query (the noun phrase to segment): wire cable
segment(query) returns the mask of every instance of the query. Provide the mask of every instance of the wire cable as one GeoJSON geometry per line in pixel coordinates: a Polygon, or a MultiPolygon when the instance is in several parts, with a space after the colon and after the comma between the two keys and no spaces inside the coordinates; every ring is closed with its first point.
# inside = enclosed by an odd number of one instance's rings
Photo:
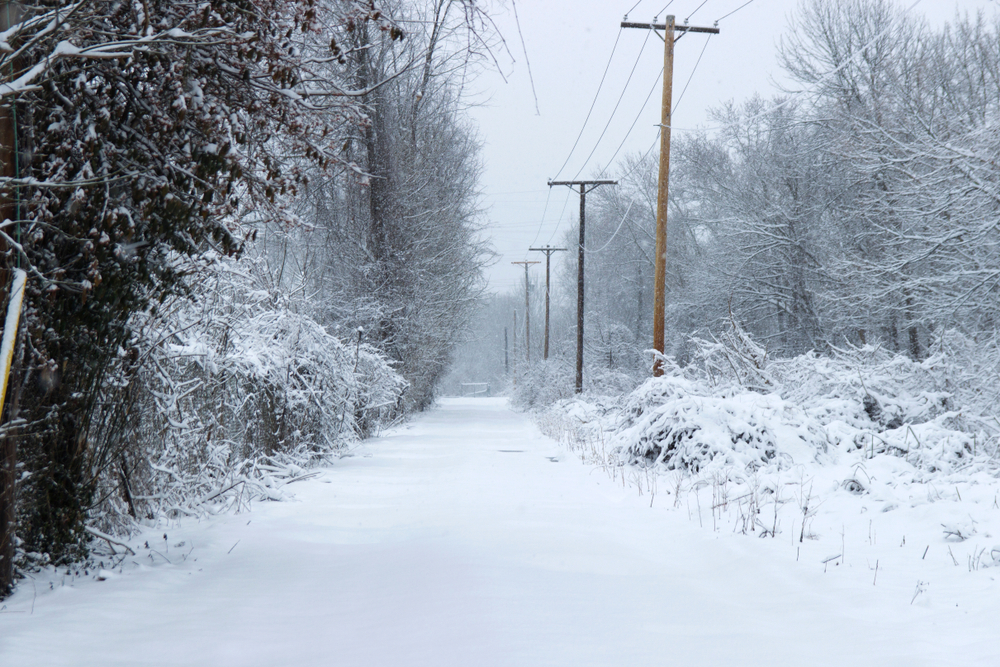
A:
{"type": "Polygon", "coordinates": [[[575,192],[572,188],[568,188],[569,192],[567,194],[564,204],[563,208],[557,220],[557,224],[549,238],[547,244],[551,245],[552,241],[555,237],[558,231],[565,214],[568,203],[570,199],[570,195],[575,192]]]}
{"type": "Polygon", "coordinates": [[[756,0],[748,0],[747,2],[721,17],[715,20],[716,25],[723,20],[731,16],[745,7],[753,3],[756,0]]]}
{"type": "Polygon", "coordinates": [[[584,161],[581,167],[574,176],[573,180],[576,180],[586,167],[587,164],[593,156],[607,132],[622,101],[635,72],[649,38],[653,31],[648,31],[642,45],[616,104],[606,124],[589,155],[584,161]]]}
{"type": "Polygon", "coordinates": [[[708,44],[711,40],[712,35],[710,33],[706,40],[695,64],[695,65],[671,111],[671,118],[677,110],[696,72],[704,54],[708,44]]]}
{"type": "Polygon", "coordinates": [[[699,6],[693,11],[683,20],[686,24],[694,14],[698,12],[708,1],[709,0],[703,0],[699,6]]]}
{"type": "Polygon", "coordinates": [[[584,251],[589,254],[596,254],[601,252],[607,248],[614,240],[624,225],[629,213],[635,202],[635,201],[631,199],[628,207],[620,222],[618,227],[609,239],[600,249],[594,250],[588,250],[584,247],[584,251]]]}
{"type": "MultiPolygon", "coordinates": [[[[594,97],[579,133],[566,159],[555,175],[552,180],[557,180],[569,162],[583,135],[602,89],[615,54],[623,29],[620,27],[617,36],[594,97]]],[[[545,222],[545,216],[549,204],[551,193],[551,186],[546,201],[536,235],[531,245],[534,245],[540,235],[545,222]]],[[[637,7],[641,0],[635,4],[637,7]]]]}
{"type": "MultiPolygon", "coordinates": [[[[551,186],[548,187],[548,191],[540,222],[534,238],[530,245],[534,246],[540,234],[545,221],[545,217],[549,204],[551,196],[552,190],[551,186]]],[[[526,253],[525,257],[528,255],[526,253]]]]}
{"type": "MultiPolygon", "coordinates": [[[[640,110],[626,134],[608,162],[608,167],[612,164],[631,134],[653,94],[656,89],[656,83],[658,83],[663,74],[662,68],[656,80],[640,110]]],[[[678,98],[674,103],[671,112],[671,117],[677,110],[696,72],[709,43],[712,39],[710,34],[705,42],[697,60],[678,98]]]]}
{"type": "Polygon", "coordinates": [[[619,32],[617,36],[604,71],[601,78],[599,85],[579,133],[566,159],[552,180],[557,180],[569,162],[581,139],[596,104],[596,102],[602,89],[622,33],[623,28],[619,28],[619,32]]]}
{"type": "MultiPolygon", "coordinates": [[[[818,78],[813,84],[797,91],[790,91],[788,97],[783,101],[763,111],[741,120],[741,122],[748,123],[766,116],[795,102],[799,96],[816,89],[819,85],[851,64],[858,56],[862,54],[895,26],[890,24],[865,44],[856,50],[839,65],[818,78]]],[[[672,131],[706,131],[723,129],[731,127],[734,123],[724,123],[718,125],[695,128],[680,128],[671,125],[672,131]]],[[[919,5],[924,0],[916,0],[902,13],[907,14],[919,5]]]]}
{"type": "Polygon", "coordinates": [[[640,158],[635,163],[629,171],[619,177],[619,181],[625,181],[633,174],[649,155],[660,140],[660,136],[661,130],[658,129],[656,136],[650,146],[640,158]]]}
{"type": "Polygon", "coordinates": [[[663,73],[663,69],[661,68],[660,73],[654,81],[654,84],[646,98],[646,99],[618,147],[608,161],[608,166],[614,163],[615,159],[628,139],[632,131],[636,125],[653,94],[657,88],[661,80],[663,73]]]}
{"type": "Polygon", "coordinates": [[[514,15],[519,37],[522,45],[522,49],[525,56],[526,65],[530,84],[536,108],[536,115],[540,115],[538,100],[527,50],[520,24],[515,0],[511,0],[514,15]]]}
{"type": "Polygon", "coordinates": [[[660,11],[660,12],[655,15],[654,19],[658,18],[658,17],[662,14],[673,4],[674,0],[670,0],[660,11]]]}

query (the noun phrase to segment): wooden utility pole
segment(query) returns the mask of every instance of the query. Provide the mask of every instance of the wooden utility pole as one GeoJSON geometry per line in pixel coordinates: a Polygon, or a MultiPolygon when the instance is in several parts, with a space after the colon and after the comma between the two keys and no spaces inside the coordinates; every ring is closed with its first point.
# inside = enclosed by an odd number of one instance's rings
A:
{"type": "Polygon", "coordinates": [[[517,332],[518,328],[517,323],[517,316],[516,309],[514,309],[513,314],[513,320],[512,335],[513,339],[512,344],[515,371],[516,373],[517,359],[517,332]]]}
{"type": "Polygon", "coordinates": [[[508,332],[507,327],[504,327],[504,339],[505,347],[504,345],[505,370],[505,374],[509,374],[509,365],[508,342],[508,332]]]}
{"type": "Polygon", "coordinates": [[[525,339],[526,363],[530,364],[530,315],[529,292],[528,271],[529,265],[541,263],[536,261],[516,261],[511,263],[517,265],[524,265],[525,275],[525,339]]]}
{"type": "MultiPolygon", "coordinates": [[[[622,22],[620,27],[657,30],[662,31],[665,44],[662,100],[661,109],[661,132],[657,208],[657,221],[655,243],[653,348],[663,355],[665,347],[664,321],[665,317],[666,261],[670,137],[671,133],[673,56],[675,39],[674,32],[690,32],[718,34],[719,28],[697,27],[685,25],[676,25],[674,16],[665,16],[665,24],[622,22]]],[[[663,372],[661,361],[657,359],[654,363],[654,376],[662,376],[663,372]]]]}
{"type": "Polygon", "coordinates": [[[518,331],[516,309],[514,309],[513,314],[512,342],[513,360],[514,360],[513,367],[513,384],[516,388],[517,366],[517,329],[518,331]]]}
{"type": "Polygon", "coordinates": [[[602,185],[617,185],[617,181],[609,180],[594,180],[590,181],[548,181],[549,187],[557,185],[579,186],[580,200],[578,264],[578,292],[577,343],[576,378],[575,393],[581,393],[583,385],[583,350],[584,328],[584,298],[585,210],[586,194],[602,185]]]}
{"type": "Polygon", "coordinates": [[[560,251],[566,251],[569,249],[563,248],[556,248],[546,245],[545,247],[535,248],[529,248],[529,251],[543,252],[546,256],[545,310],[544,343],[544,348],[543,359],[547,360],[549,356],[549,336],[550,328],[549,324],[550,320],[549,316],[550,312],[550,260],[552,253],[560,251]]]}

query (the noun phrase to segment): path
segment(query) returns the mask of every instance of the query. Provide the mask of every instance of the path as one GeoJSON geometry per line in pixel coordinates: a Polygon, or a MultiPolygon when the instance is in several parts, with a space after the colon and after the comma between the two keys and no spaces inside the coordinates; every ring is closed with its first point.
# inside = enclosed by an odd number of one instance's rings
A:
{"type": "Polygon", "coordinates": [[[296,501],[256,504],[253,512],[170,528],[167,542],[156,542],[172,563],[131,570],[102,582],[88,580],[34,595],[25,584],[0,616],[0,666],[92,665],[406,667],[719,665],[820,665],[996,665],[1000,636],[963,632],[960,614],[939,614],[842,585],[816,568],[771,555],[770,541],[716,534],[690,521],[686,512],[656,506],[582,465],[496,399],[453,400],[388,436],[363,445],[316,480],[295,485],[296,501]]]}

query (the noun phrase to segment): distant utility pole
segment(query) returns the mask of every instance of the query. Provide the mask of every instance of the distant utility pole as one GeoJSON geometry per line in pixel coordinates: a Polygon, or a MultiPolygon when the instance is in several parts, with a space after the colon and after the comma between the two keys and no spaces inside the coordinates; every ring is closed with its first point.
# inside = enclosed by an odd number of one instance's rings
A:
{"type": "Polygon", "coordinates": [[[504,339],[505,347],[504,345],[505,365],[505,374],[509,374],[509,365],[508,342],[508,332],[507,327],[504,327],[504,339]]]}
{"type": "Polygon", "coordinates": [[[577,347],[576,380],[575,393],[581,393],[583,385],[583,348],[584,326],[584,294],[585,210],[586,194],[602,185],[617,185],[617,181],[609,180],[593,180],[591,181],[548,181],[549,188],[556,185],[566,185],[572,189],[574,185],[579,185],[580,202],[578,265],[578,288],[577,347]]]}
{"type": "Polygon", "coordinates": [[[529,293],[528,271],[529,265],[541,263],[537,261],[516,261],[511,263],[517,265],[524,265],[525,275],[525,339],[526,363],[530,364],[530,316],[529,293]]]}
{"type": "Polygon", "coordinates": [[[513,380],[513,386],[516,387],[517,367],[517,319],[516,308],[513,312],[512,344],[514,364],[514,372],[512,376],[513,380]]]}
{"type": "Polygon", "coordinates": [[[545,316],[544,339],[544,348],[543,359],[547,360],[549,356],[549,334],[550,328],[549,324],[550,300],[550,260],[552,253],[560,251],[566,251],[569,249],[563,248],[554,248],[547,245],[544,247],[537,248],[531,247],[529,251],[543,252],[546,256],[546,276],[545,299],[545,316]]]}
{"type": "MultiPolygon", "coordinates": [[[[674,32],[689,32],[719,34],[719,28],[697,27],[685,25],[676,25],[674,16],[665,16],[665,24],[622,22],[620,27],[657,30],[665,32],[663,38],[665,43],[663,85],[661,113],[661,139],[658,186],[656,239],[655,244],[653,347],[662,354],[665,348],[664,334],[667,236],[667,207],[671,127],[674,32]]],[[[663,372],[661,361],[657,359],[654,363],[654,376],[662,376],[663,372]]]]}

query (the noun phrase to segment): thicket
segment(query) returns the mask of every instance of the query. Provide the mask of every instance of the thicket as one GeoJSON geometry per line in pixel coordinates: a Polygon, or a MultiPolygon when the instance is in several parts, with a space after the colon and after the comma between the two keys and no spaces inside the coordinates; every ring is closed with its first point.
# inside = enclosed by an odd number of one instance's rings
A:
{"type": "Polygon", "coordinates": [[[239,505],[251,497],[279,497],[277,478],[296,478],[308,464],[426,404],[477,289],[484,250],[475,239],[476,147],[450,80],[463,35],[481,30],[483,17],[476,2],[380,3],[356,0],[209,0],[204,2],[48,0],[30,6],[4,2],[0,57],[4,160],[0,268],[5,286],[16,267],[28,272],[28,289],[0,439],[0,596],[12,586],[15,558],[23,568],[84,558],[94,531],[128,530],[132,522],[239,505]],[[440,252],[444,243],[461,260],[429,280],[427,255],[440,252]],[[406,136],[390,137],[399,128],[389,114],[412,105],[406,136]],[[404,179],[425,179],[422,198],[403,202],[414,185],[404,179]],[[414,169],[390,172],[382,163],[414,169]],[[347,220],[361,231],[343,233],[347,220]]]}

